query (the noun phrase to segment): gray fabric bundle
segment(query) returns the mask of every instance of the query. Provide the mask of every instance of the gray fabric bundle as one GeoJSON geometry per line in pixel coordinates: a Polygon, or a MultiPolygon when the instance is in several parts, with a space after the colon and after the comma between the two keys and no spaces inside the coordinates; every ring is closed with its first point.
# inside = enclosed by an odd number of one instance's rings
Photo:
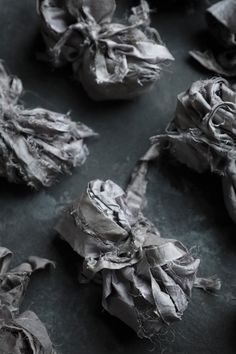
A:
{"type": "Polygon", "coordinates": [[[20,306],[23,299],[32,273],[37,270],[43,269],[49,265],[55,266],[53,262],[37,257],[30,257],[28,261],[13,269],[9,270],[12,257],[12,252],[5,248],[0,247],[0,350],[1,354],[57,354],[53,347],[45,327],[33,311],[27,311],[20,314],[20,306]]]}
{"type": "Polygon", "coordinates": [[[18,102],[22,94],[23,89],[21,80],[16,77],[9,76],[0,61],[0,177],[5,177],[9,182],[20,183],[24,183],[31,187],[37,189],[42,186],[49,187],[57,180],[62,173],[69,173],[72,167],[78,166],[84,163],[88,154],[88,150],[83,140],[96,134],[91,129],[80,123],[72,122],[68,114],[65,115],[40,108],[31,109],[27,109],[18,102]]]}
{"type": "Polygon", "coordinates": [[[196,274],[200,260],[195,258],[186,248],[183,244],[176,240],[161,237],[157,229],[142,213],[145,200],[147,163],[143,161],[134,172],[130,183],[125,193],[118,185],[109,180],[105,181],[95,180],[89,183],[85,192],[80,199],[72,204],[62,217],[56,228],[62,238],[68,242],[75,252],[84,258],[81,281],[88,281],[92,279],[102,283],[103,292],[102,305],[110,314],[117,317],[135,330],[140,338],[146,337],[153,340],[164,325],[169,325],[174,321],[180,319],[188,304],[193,286],[209,289],[215,289],[221,287],[218,279],[208,279],[196,278],[196,274]]]}
{"type": "Polygon", "coordinates": [[[151,139],[153,144],[152,151],[148,158],[149,160],[156,157],[157,152],[167,145],[173,155],[181,162],[200,173],[209,170],[221,176],[223,183],[223,189],[226,206],[231,217],[236,223],[236,117],[236,94],[232,89],[227,81],[221,78],[215,78],[207,80],[199,81],[192,84],[188,90],[178,96],[176,116],[167,129],[166,134],[156,136],[151,139]]]}
{"type": "Polygon", "coordinates": [[[213,38],[217,43],[219,48],[212,50],[208,50],[205,52],[195,51],[197,50],[190,51],[190,55],[202,65],[209,70],[219,74],[227,77],[236,76],[236,19],[236,0],[224,0],[218,2],[207,9],[206,13],[206,17],[208,25],[209,31],[213,38]]]}
{"type": "Polygon", "coordinates": [[[175,60],[162,42],[157,31],[150,27],[149,6],[146,1],[142,0],[140,5],[131,9],[131,14],[126,24],[114,22],[113,17],[116,7],[116,0],[38,0],[38,12],[41,18],[43,34],[48,47],[51,60],[55,66],[71,63],[72,65],[75,79],[79,81],[92,99],[101,100],[130,99],[143,93],[150,89],[159,78],[162,64],[175,60]]]}

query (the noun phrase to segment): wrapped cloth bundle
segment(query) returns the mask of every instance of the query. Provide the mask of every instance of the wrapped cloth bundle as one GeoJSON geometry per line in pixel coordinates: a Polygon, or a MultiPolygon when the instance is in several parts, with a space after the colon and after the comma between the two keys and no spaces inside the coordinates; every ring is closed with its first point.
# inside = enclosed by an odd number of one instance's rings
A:
{"type": "Polygon", "coordinates": [[[23,89],[21,80],[16,77],[9,76],[0,62],[0,177],[5,177],[9,182],[20,183],[24,183],[31,187],[37,189],[42,186],[49,187],[57,180],[62,173],[69,173],[71,168],[80,165],[84,163],[88,154],[88,150],[83,140],[96,134],[91,129],[80,123],[72,122],[68,114],[65,115],[40,108],[30,109],[26,109],[18,102],[22,94],[23,89]]]}
{"type": "Polygon", "coordinates": [[[11,353],[20,354],[57,354],[53,347],[45,327],[33,311],[26,311],[21,314],[19,308],[24,297],[32,273],[37,270],[43,269],[49,265],[55,266],[53,262],[37,257],[30,257],[28,261],[13,269],[9,270],[12,257],[12,252],[5,248],[0,247],[0,350],[1,354],[7,354],[11,353]]]}
{"type": "Polygon", "coordinates": [[[105,181],[97,180],[90,182],[84,194],[65,213],[55,228],[59,233],[84,260],[81,281],[87,281],[93,279],[102,283],[103,292],[102,305],[110,314],[117,317],[136,331],[139,337],[153,339],[164,326],[180,319],[188,304],[193,286],[212,289],[221,287],[217,279],[208,279],[196,278],[196,274],[200,261],[193,256],[182,243],[173,239],[162,238],[157,229],[149,220],[144,217],[141,210],[144,204],[146,185],[145,177],[147,170],[147,162],[142,162],[134,172],[130,183],[125,193],[118,185],[109,180],[105,181]]]}
{"type": "Polygon", "coordinates": [[[131,9],[132,13],[127,24],[113,22],[113,17],[116,7],[115,0],[38,0],[38,12],[41,18],[43,34],[49,51],[49,55],[55,66],[63,65],[68,62],[72,64],[75,79],[79,81],[92,99],[101,100],[130,99],[143,93],[150,89],[159,78],[162,65],[175,59],[163,44],[157,31],[150,27],[149,6],[146,1],[142,0],[140,5],[131,9]]]}
{"type": "Polygon", "coordinates": [[[218,2],[207,9],[206,13],[206,17],[209,31],[212,36],[216,42],[218,47],[215,51],[209,50],[205,52],[195,51],[197,50],[190,51],[190,55],[196,60],[203,66],[209,70],[219,74],[227,77],[236,76],[236,23],[235,19],[236,15],[236,0],[224,0],[218,2]]]}
{"type": "Polygon", "coordinates": [[[149,154],[148,159],[155,158],[155,154],[164,146],[168,144],[168,148],[177,159],[191,168],[200,173],[209,170],[221,176],[223,183],[223,189],[226,206],[231,217],[236,223],[236,117],[236,94],[232,89],[227,81],[221,78],[214,78],[208,80],[198,81],[192,84],[188,90],[178,96],[176,116],[167,129],[166,134],[156,136],[151,139],[153,144],[152,150],[152,154],[149,154]]]}

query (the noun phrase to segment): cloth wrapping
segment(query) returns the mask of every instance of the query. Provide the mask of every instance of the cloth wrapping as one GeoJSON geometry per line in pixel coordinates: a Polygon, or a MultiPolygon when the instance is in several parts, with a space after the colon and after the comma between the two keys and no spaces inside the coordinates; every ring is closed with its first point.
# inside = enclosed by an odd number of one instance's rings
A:
{"type": "Polygon", "coordinates": [[[23,89],[21,80],[16,77],[8,75],[2,63],[0,61],[0,177],[5,177],[9,182],[20,183],[24,183],[33,188],[38,189],[42,186],[49,187],[57,180],[62,173],[69,173],[72,167],[78,166],[84,163],[88,154],[88,150],[83,140],[96,134],[91,129],[80,123],[72,122],[68,114],[65,115],[40,108],[31,109],[27,109],[19,102],[23,89]]]}
{"type": "Polygon", "coordinates": [[[208,80],[198,81],[192,84],[188,90],[178,96],[177,103],[176,116],[167,129],[166,134],[156,136],[151,139],[153,144],[152,153],[149,159],[155,158],[156,152],[167,146],[173,155],[181,162],[200,173],[209,170],[221,176],[223,183],[223,189],[226,206],[230,215],[235,222],[236,220],[236,116],[236,94],[232,89],[227,81],[221,78],[214,78],[208,80]]]}
{"type": "Polygon", "coordinates": [[[146,1],[142,0],[139,6],[132,8],[127,24],[113,22],[113,17],[116,7],[115,0],[64,0],[38,0],[38,12],[41,18],[43,35],[49,51],[49,56],[54,65],[58,66],[68,63],[72,64],[75,79],[79,81],[92,99],[101,100],[130,99],[143,93],[150,89],[159,78],[162,65],[175,59],[163,44],[157,31],[150,27],[149,6],[146,1]]]}
{"type": "Polygon", "coordinates": [[[141,212],[145,202],[147,162],[143,161],[135,170],[125,193],[119,186],[110,180],[105,181],[95,180],[89,183],[85,192],[80,199],[72,204],[57,224],[56,229],[60,235],[84,260],[81,281],[88,281],[92,279],[97,282],[101,282],[103,291],[102,300],[103,307],[112,315],[117,317],[136,331],[139,337],[154,339],[163,326],[180,319],[188,304],[193,286],[208,288],[220,287],[219,281],[215,279],[210,280],[195,277],[200,260],[194,257],[181,242],[173,239],[162,238],[157,229],[141,212]]]}
{"type": "Polygon", "coordinates": [[[1,354],[57,354],[53,347],[45,327],[33,311],[26,311],[20,314],[20,306],[25,294],[30,278],[31,274],[37,270],[43,269],[50,265],[54,265],[54,263],[48,260],[37,257],[30,257],[28,261],[13,269],[9,270],[12,257],[12,252],[5,248],[0,247],[0,350],[1,354]]]}
{"type": "Polygon", "coordinates": [[[207,9],[206,16],[209,32],[219,47],[214,50],[208,50],[204,52],[196,51],[197,50],[190,51],[190,55],[202,65],[209,70],[219,74],[223,76],[230,77],[236,76],[236,23],[235,19],[236,15],[236,0],[224,0],[218,2],[207,9]]]}

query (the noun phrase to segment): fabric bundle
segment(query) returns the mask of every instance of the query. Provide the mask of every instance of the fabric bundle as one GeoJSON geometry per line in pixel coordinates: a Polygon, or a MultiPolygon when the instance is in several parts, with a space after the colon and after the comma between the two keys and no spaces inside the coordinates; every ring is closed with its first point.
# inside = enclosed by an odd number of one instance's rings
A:
{"type": "Polygon", "coordinates": [[[58,66],[68,63],[72,64],[75,79],[79,81],[92,99],[97,100],[105,100],[128,99],[138,96],[150,89],[159,78],[162,65],[175,59],[163,44],[157,31],[150,27],[149,6],[146,1],[142,0],[140,5],[131,9],[131,14],[126,23],[120,23],[114,22],[114,15],[116,7],[116,0],[64,0],[38,0],[38,12],[41,18],[43,35],[49,50],[49,56],[54,65],[58,66]]]}
{"type": "Polygon", "coordinates": [[[30,109],[26,109],[19,102],[23,89],[21,80],[16,77],[9,76],[0,62],[0,177],[5,177],[9,182],[20,183],[24,183],[31,187],[37,189],[42,186],[49,187],[56,181],[62,173],[69,173],[72,167],[78,166],[84,163],[88,154],[88,150],[83,140],[96,134],[91,129],[80,123],[72,122],[68,114],[65,115],[40,108],[30,109]]]}
{"type": "Polygon", "coordinates": [[[57,354],[53,347],[45,327],[34,312],[28,311],[20,314],[20,306],[25,294],[32,273],[37,270],[43,269],[49,265],[55,265],[50,261],[37,257],[30,257],[28,261],[13,269],[9,270],[12,257],[12,252],[5,248],[0,247],[0,350],[1,354],[57,354]]]}
{"type": "Polygon", "coordinates": [[[193,286],[211,289],[220,288],[220,283],[216,278],[208,279],[196,278],[200,260],[194,257],[181,242],[173,239],[162,238],[157,229],[141,212],[145,202],[147,162],[142,162],[134,172],[130,183],[125,193],[119,186],[110,180],[105,181],[95,180],[89,183],[85,192],[79,200],[73,203],[63,216],[56,227],[57,231],[84,260],[81,281],[88,281],[92,279],[102,284],[103,293],[102,298],[102,305],[110,314],[117,317],[136,331],[139,337],[154,339],[163,326],[181,318],[188,304],[193,286]]]}
{"type": "Polygon", "coordinates": [[[176,116],[167,129],[166,134],[156,136],[151,139],[153,144],[152,152],[147,159],[153,159],[158,152],[166,145],[173,155],[181,162],[200,173],[209,170],[221,176],[223,183],[223,189],[226,206],[231,217],[236,223],[236,117],[236,94],[232,89],[227,81],[221,78],[214,78],[208,80],[198,81],[192,84],[188,90],[178,96],[176,116]]]}
{"type": "Polygon", "coordinates": [[[210,34],[217,44],[217,48],[214,50],[208,50],[205,52],[195,51],[197,50],[190,51],[190,55],[202,65],[209,70],[227,77],[236,76],[236,40],[235,36],[236,32],[236,23],[235,19],[236,15],[236,0],[224,0],[218,2],[207,9],[206,13],[206,17],[210,34]]]}

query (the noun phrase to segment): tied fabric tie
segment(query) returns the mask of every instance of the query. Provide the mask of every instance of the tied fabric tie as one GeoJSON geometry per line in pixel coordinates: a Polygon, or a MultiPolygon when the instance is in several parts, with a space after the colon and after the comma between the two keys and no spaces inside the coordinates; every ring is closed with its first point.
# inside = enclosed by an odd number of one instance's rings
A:
{"type": "Polygon", "coordinates": [[[116,184],[109,180],[105,181],[95,180],[89,183],[83,195],[68,208],[57,224],[56,229],[62,238],[84,259],[81,277],[81,282],[93,280],[100,283],[102,287],[102,305],[110,314],[117,317],[133,329],[142,338],[148,338],[154,340],[162,328],[181,318],[187,307],[194,286],[210,290],[220,289],[220,282],[218,278],[203,279],[196,276],[200,261],[179,241],[161,237],[158,230],[142,213],[145,202],[146,184],[146,175],[148,168],[148,153],[134,171],[130,182],[125,192],[116,184]]]}
{"type": "Polygon", "coordinates": [[[195,81],[188,90],[178,95],[176,113],[174,119],[167,128],[166,134],[158,135],[151,138],[152,144],[148,160],[154,159],[157,151],[168,149],[178,160],[199,173],[209,170],[217,174],[222,178],[223,192],[226,206],[230,216],[236,223],[236,94],[228,82],[221,78],[214,78],[212,79],[195,81]]]}
{"type": "Polygon", "coordinates": [[[49,260],[37,257],[29,257],[29,260],[10,270],[9,268],[13,255],[11,251],[4,247],[0,247],[0,350],[1,354],[17,353],[26,354],[56,354],[46,329],[35,313],[31,311],[25,311],[24,313],[20,313],[20,306],[23,299],[33,272],[44,269],[49,266],[55,267],[55,264],[49,260]]]}
{"type": "Polygon", "coordinates": [[[140,5],[131,9],[132,14],[128,19],[128,25],[112,21],[116,6],[115,0],[103,0],[98,2],[94,0],[69,1],[61,2],[57,0],[38,0],[38,12],[41,18],[43,35],[49,50],[49,55],[55,66],[72,63],[75,78],[81,83],[91,98],[98,100],[130,99],[143,93],[150,89],[159,78],[162,65],[175,59],[163,44],[157,31],[150,27],[149,7],[146,1],[141,1],[140,5]]]}

